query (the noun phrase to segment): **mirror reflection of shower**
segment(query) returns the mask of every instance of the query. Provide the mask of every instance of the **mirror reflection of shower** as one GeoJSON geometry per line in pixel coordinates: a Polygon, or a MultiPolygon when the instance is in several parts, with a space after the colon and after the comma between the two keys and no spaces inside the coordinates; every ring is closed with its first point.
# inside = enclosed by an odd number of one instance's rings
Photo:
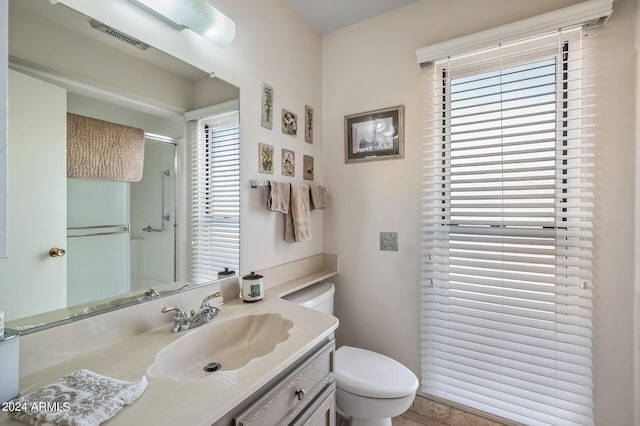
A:
{"type": "Polygon", "coordinates": [[[141,230],[148,232],[165,232],[165,223],[171,220],[171,214],[165,214],[165,207],[166,177],[170,176],[171,174],[169,169],[165,169],[160,172],[160,190],[161,198],[160,209],[161,213],[160,217],[161,222],[161,226],[159,229],[153,228],[150,224],[141,230]]]}
{"type": "Polygon", "coordinates": [[[131,292],[152,288],[156,288],[166,283],[176,281],[176,210],[177,206],[176,139],[146,133],[143,180],[131,184],[130,205],[131,229],[131,292]]]}

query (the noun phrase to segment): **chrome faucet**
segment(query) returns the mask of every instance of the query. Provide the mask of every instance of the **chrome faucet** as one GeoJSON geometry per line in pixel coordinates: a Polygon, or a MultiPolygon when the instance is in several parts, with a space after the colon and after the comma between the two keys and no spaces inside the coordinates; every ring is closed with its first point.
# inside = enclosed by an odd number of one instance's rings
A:
{"type": "Polygon", "coordinates": [[[172,307],[163,307],[161,310],[162,313],[166,313],[170,312],[175,311],[174,318],[174,325],[171,332],[174,333],[188,329],[189,319],[184,309],[180,306],[174,306],[172,307]]]}
{"type": "Polygon", "coordinates": [[[199,312],[191,311],[191,316],[188,317],[185,310],[180,306],[164,307],[161,311],[162,313],[175,312],[174,317],[174,325],[171,331],[174,333],[195,328],[210,322],[213,318],[221,313],[220,309],[209,304],[209,300],[221,296],[220,291],[204,298],[198,311],[199,312]]]}

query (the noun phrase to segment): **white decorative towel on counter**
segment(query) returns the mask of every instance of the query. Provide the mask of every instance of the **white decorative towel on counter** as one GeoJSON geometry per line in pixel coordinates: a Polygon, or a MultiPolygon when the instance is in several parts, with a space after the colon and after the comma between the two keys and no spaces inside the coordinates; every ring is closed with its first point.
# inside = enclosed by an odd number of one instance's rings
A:
{"type": "Polygon", "coordinates": [[[21,409],[12,413],[15,419],[27,424],[41,426],[54,425],[77,426],[96,426],[106,421],[112,417],[125,406],[134,402],[142,395],[148,383],[145,376],[138,382],[130,382],[103,376],[87,370],[78,370],[46,386],[27,394],[13,401],[15,407],[21,409]]]}

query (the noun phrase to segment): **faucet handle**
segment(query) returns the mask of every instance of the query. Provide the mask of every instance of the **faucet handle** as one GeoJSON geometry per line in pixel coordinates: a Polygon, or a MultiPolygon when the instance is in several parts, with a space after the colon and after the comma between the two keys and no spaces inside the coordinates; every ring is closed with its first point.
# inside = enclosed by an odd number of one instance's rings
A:
{"type": "Polygon", "coordinates": [[[184,309],[180,306],[174,306],[170,307],[163,307],[161,310],[162,313],[168,313],[174,311],[176,312],[174,316],[177,318],[183,319],[187,319],[187,315],[184,309]]]}
{"type": "Polygon", "coordinates": [[[219,297],[221,297],[221,292],[216,292],[216,293],[206,296],[202,301],[200,309],[211,308],[213,308],[209,303],[210,300],[219,297]]]}
{"type": "Polygon", "coordinates": [[[177,332],[181,330],[183,326],[186,326],[188,322],[188,317],[184,309],[180,306],[174,306],[170,307],[163,307],[161,310],[162,313],[167,313],[175,311],[174,318],[174,327],[172,328],[172,332],[177,332]]]}

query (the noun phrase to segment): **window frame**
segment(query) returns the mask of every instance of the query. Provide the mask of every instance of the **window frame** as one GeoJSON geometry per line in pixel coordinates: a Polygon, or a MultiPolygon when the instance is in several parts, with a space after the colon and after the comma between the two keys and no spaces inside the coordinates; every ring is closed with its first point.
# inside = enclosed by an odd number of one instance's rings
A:
{"type": "MultiPolygon", "coordinates": [[[[566,141],[581,138],[582,117],[571,112],[582,108],[581,97],[569,96],[569,92],[575,88],[574,78],[580,82],[585,78],[576,74],[583,71],[580,67],[572,64],[574,43],[579,47],[579,38],[570,33],[560,35],[564,39],[561,51],[543,48],[545,43],[541,41],[539,48],[536,40],[511,45],[507,49],[519,49],[523,44],[527,51],[526,55],[518,56],[512,61],[500,62],[498,67],[491,68],[485,65],[505,53],[501,47],[487,53],[484,62],[478,65],[472,55],[456,59],[462,59],[461,71],[451,76],[447,60],[434,65],[434,101],[430,112],[433,116],[432,125],[427,132],[428,146],[424,168],[432,170],[434,174],[424,173],[425,192],[432,195],[424,197],[423,216],[423,241],[433,237],[433,246],[423,242],[423,260],[421,321],[425,321],[424,311],[430,302],[425,294],[441,285],[437,266],[447,262],[442,253],[448,253],[448,248],[440,251],[438,244],[448,247],[449,241],[448,236],[461,226],[451,219],[451,172],[451,81],[464,77],[505,69],[514,66],[533,63],[551,57],[555,58],[555,110],[555,168],[552,179],[555,183],[553,227],[540,225],[537,232],[541,235],[556,233],[554,245],[556,268],[554,274],[557,304],[562,304],[567,294],[557,290],[559,286],[570,287],[569,280],[575,280],[575,274],[570,270],[575,264],[582,262],[582,258],[572,256],[571,244],[562,245],[561,241],[581,238],[581,227],[574,227],[582,205],[581,181],[584,177],[578,169],[583,167],[579,160],[573,160],[569,152],[577,145],[566,141]],[[438,84],[444,80],[447,84],[438,84]]],[[[426,335],[437,332],[425,331],[423,322],[422,353],[423,367],[429,362],[425,347],[426,335]]],[[[590,276],[581,282],[580,289],[590,294],[591,282],[590,276]]],[[[486,225],[487,233],[482,235],[498,235],[491,232],[494,227],[486,225]]],[[[448,270],[440,276],[446,276],[445,286],[449,283],[448,270]]],[[[441,291],[447,294],[449,287],[443,287],[432,294],[441,291]]],[[[582,53],[576,53],[579,63],[583,60],[582,53]]],[[[423,389],[430,388],[424,384],[425,373],[423,371],[423,389]]],[[[591,361],[591,344],[587,350],[591,361]]],[[[500,178],[501,189],[504,182],[504,176],[500,178]]],[[[592,373],[586,381],[593,381],[592,373]]],[[[437,296],[444,300],[450,296],[437,296]]],[[[447,316],[446,306],[442,315],[447,316]]],[[[578,152],[582,149],[578,141],[578,152]]],[[[593,421],[592,409],[589,417],[593,421]]],[[[502,229],[510,226],[503,224],[502,229]]],[[[509,254],[507,249],[502,254],[509,254]]],[[[520,421],[524,420],[505,416],[520,421]]],[[[577,47],[576,52],[582,49],[577,47]]]]}

